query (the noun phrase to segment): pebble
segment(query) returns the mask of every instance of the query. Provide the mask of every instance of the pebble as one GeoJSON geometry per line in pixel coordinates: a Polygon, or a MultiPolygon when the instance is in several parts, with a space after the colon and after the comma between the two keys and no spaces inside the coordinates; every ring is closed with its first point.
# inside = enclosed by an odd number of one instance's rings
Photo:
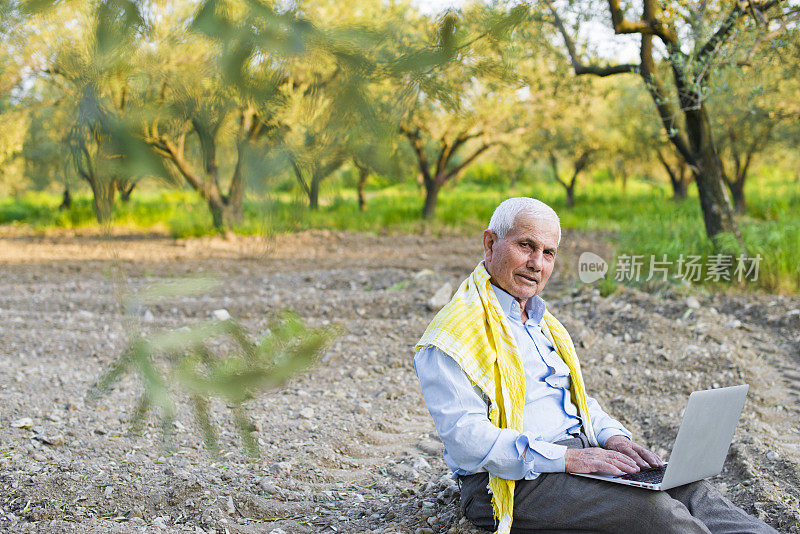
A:
{"type": "Polygon", "coordinates": [[[227,309],[220,309],[214,310],[210,313],[214,319],[219,321],[223,321],[231,319],[231,316],[227,309]]]}
{"type": "Polygon", "coordinates": [[[16,420],[11,423],[11,427],[16,428],[22,428],[27,429],[32,428],[34,424],[33,420],[29,417],[25,417],[16,420]]]}
{"type": "Polygon", "coordinates": [[[737,319],[733,319],[727,322],[726,321],[725,326],[731,328],[738,328],[742,326],[742,322],[737,319]]]}
{"type": "Polygon", "coordinates": [[[307,407],[300,410],[299,415],[301,418],[306,419],[310,419],[314,417],[314,409],[310,407],[307,407]]]}
{"type": "Polygon", "coordinates": [[[699,300],[695,297],[694,296],[690,296],[685,299],[685,303],[688,308],[693,309],[699,309],[701,305],[700,304],[699,300]]]}
{"type": "Polygon", "coordinates": [[[262,480],[259,484],[259,487],[265,492],[269,494],[275,494],[279,492],[278,486],[273,483],[266,480],[262,480]]]}
{"type": "Polygon", "coordinates": [[[773,461],[779,459],[779,455],[774,451],[768,451],[766,454],[766,458],[771,461],[773,461]]]}
{"type": "Polygon", "coordinates": [[[417,457],[412,463],[412,467],[417,470],[422,469],[426,469],[430,468],[430,464],[423,458],[421,457],[417,457]]]}
{"type": "Polygon", "coordinates": [[[432,310],[438,310],[447,304],[451,299],[453,292],[452,286],[448,281],[440,287],[428,301],[428,307],[432,310]]]}
{"type": "Polygon", "coordinates": [[[270,471],[274,473],[279,474],[285,475],[291,472],[292,468],[292,464],[287,461],[278,462],[274,463],[270,466],[270,471]]]}

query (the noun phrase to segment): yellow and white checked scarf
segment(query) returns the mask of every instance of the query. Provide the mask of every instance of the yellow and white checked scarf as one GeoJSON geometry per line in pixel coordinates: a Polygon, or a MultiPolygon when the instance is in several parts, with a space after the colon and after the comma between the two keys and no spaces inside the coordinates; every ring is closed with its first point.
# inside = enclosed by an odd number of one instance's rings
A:
{"type": "MultiPolygon", "coordinates": [[[[498,428],[510,428],[522,432],[526,385],[524,372],[518,348],[508,322],[490,283],[490,275],[481,261],[470,276],[462,283],[449,303],[439,311],[416,345],[415,351],[432,345],[453,357],[470,379],[490,400],[489,420],[498,428]]],[[[579,409],[585,433],[593,446],[597,446],[597,441],[590,421],[583,379],[573,343],[566,329],[550,312],[545,311],[543,331],[553,344],[570,371],[572,400],[579,409]]],[[[502,479],[490,474],[490,485],[494,515],[498,523],[497,534],[508,534],[512,523],[515,481],[502,479]]]]}

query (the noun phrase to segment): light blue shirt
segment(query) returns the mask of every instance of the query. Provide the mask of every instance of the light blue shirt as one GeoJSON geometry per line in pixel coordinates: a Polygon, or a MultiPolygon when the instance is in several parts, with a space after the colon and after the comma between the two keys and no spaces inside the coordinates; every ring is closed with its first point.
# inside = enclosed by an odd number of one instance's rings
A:
{"type": "MultiPolygon", "coordinates": [[[[444,446],[444,459],[455,475],[464,475],[487,471],[502,478],[513,480],[532,479],[545,472],[563,472],[566,447],[553,442],[576,436],[580,431],[581,421],[576,406],[571,402],[569,370],[541,329],[546,305],[539,295],[529,299],[526,305],[527,321],[522,323],[519,303],[509,294],[493,284],[493,289],[508,320],[522,360],[526,379],[525,408],[522,433],[509,429],[502,429],[492,425],[488,417],[488,400],[478,387],[473,384],[454,359],[435,347],[425,347],[416,353],[414,364],[425,401],[444,446]]],[[[623,425],[605,413],[594,398],[587,397],[589,413],[600,446],[612,435],[632,436],[623,425]]]]}

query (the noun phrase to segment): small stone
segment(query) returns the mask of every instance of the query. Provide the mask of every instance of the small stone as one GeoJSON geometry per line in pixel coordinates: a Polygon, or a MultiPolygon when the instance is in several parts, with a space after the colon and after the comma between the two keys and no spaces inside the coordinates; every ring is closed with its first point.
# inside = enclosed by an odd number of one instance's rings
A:
{"type": "Polygon", "coordinates": [[[779,455],[774,451],[768,451],[766,454],[766,458],[771,461],[773,461],[779,459],[779,455]]]}
{"type": "Polygon", "coordinates": [[[166,520],[162,517],[156,517],[153,521],[153,523],[152,523],[155,528],[162,529],[162,530],[167,529],[166,520]]]}
{"type": "Polygon", "coordinates": [[[31,428],[34,424],[33,420],[29,417],[25,417],[16,420],[11,423],[11,427],[16,428],[22,428],[27,429],[31,428]]]}
{"type": "Polygon", "coordinates": [[[421,457],[417,457],[412,463],[412,467],[415,469],[425,469],[430,468],[430,464],[423,458],[421,457]]]}
{"type": "Polygon", "coordinates": [[[269,534],[287,534],[286,531],[280,528],[276,528],[270,531],[269,530],[269,534]]]}
{"type": "Polygon", "coordinates": [[[270,471],[277,474],[287,474],[291,472],[292,466],[290,462],[283,461],[281,462],[276,462],[270,466],[270,471]]]}
{"type": "Polygon", "coordinates": [[[690,296],[685,299],[685,303],[688,308],[693,309],[698,309],[700,308],[700,304],[699,300],[695,297],[694,296],[690,296]]]}
{"type": "Polygon", "coordinates": [[[356,493],[355,495],[354,493],[354,498],[357,503],[364,503],[365,501],[365,497],[364,499],[363,495],[356,493]]]}
{"type": "Polygon", "coordinates": [[[299,416],[304,419],[309,419],[313,418],[314,414],[314,410],[310,407],[306,407],[299,411],[299,416]]]}
{"type": "Polygon", "coordinates": [[[259,481],[259,487],[265,492],[269,494],[274,494],[278,493],[279,489],[275,484],[270,482],[266,480],[259,481]]]}
{"type": "Polygon", "coordinates": [[[155,318],[152,312],[148,309],[146,309],[144,313],[142,318],[143,322],[147,323],[151,323],[155,322],[155,318]]]}
{"type": "Polygon", "coordinates": [[[62,446],[66,444],[66,439],[64,435],[60,434],[49,436],[45,436],[43,435],[38,437],[39,441],[48,445],[55,446],[62,446]]]}
{"type": "Polygon", "coordinates": [[[632,340],[632,338],[630,334],[626,332],[623,335],[623,341],[626,343],[630,343],[632,340]]]}
{"type": "Polygon", "coordinates": [[[606,369],[606,373],[613,377],[615,377],[619,376],[620,372],[617,369],[613,368],[609,368],[611,369],[606,369]]]}
{"type": "Polygon", "coordinates": [[[351,377],[358,380],[364,379],[368,377],[368,373],[361,367],[357,367],[351,372],[351,377]]]}
{"type": "Polygon", "coordinates": [[[612,353],[609,353],[605,354],[602,360],[604,364],[609,364],[614,362],[614,356],[612,353]]]}
{"type": "Polygon", "coordinates": [[[44,462],[47,460],[46,456],[42,453],[38,451],[34,451],[32,455],[33,459],[38,462],[44,462]]]}
{"type": "Polygon", "coordinates": [[[450,283],[446,282],[440,287],[428,301],[428,307],[432,310],[438,310],[447,304],[452,296],[453,291],[450,283]]]}
{"type": "Polygon", "coordinates": [[[227,309],[218,309],[211,312],[212,317],[216,320],[223,321],[231,319],[231,316],[227,309]]]}
{"type": "Polygon", "coordinates": [[[738,328],[742,326],[742,322],[737,319],[733,319],[731,320],[726,322],[724,326],[731,328],[738,328]]]}
{"type": "Polygon", "coordinates": [[[106,486],[103,493],[104,494],[104,498],[108,499],[112,497],[113,496],[114,490],[113,486],[106,486]]]}
{"type": "Polygon", "coordinates": [[[236,510],[232,496],[228,496],[227,503],[227,511],[229,515],[234,515],[236,512],[236,510]]]}

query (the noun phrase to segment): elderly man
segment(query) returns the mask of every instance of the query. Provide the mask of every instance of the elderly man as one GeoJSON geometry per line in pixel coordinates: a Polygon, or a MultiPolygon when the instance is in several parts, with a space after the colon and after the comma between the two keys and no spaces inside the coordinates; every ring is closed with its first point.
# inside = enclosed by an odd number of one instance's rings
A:
{"type": "Polygon", "coordinates": [[[578,360],[568,333],[539,296],[552,273],[561,236],[559,218],[548,205],[531,198],[511,198],[498,205],[483,236],[484,259],[458,289],[450,302],[438,313],[416,346],[415,366],[425,401],[445,447],[444,459],[460,482],[462,511],[475,525],[502,533],[543,531],[692,533],[725,532],[775,532],[770,526],[747,515],[703,481],[658,492],[566,474],[603,471],[620,475],[663,464],[659,457],[634,441],[625,426],[604,412],[595,399],[586,394],[578,360]]]}

